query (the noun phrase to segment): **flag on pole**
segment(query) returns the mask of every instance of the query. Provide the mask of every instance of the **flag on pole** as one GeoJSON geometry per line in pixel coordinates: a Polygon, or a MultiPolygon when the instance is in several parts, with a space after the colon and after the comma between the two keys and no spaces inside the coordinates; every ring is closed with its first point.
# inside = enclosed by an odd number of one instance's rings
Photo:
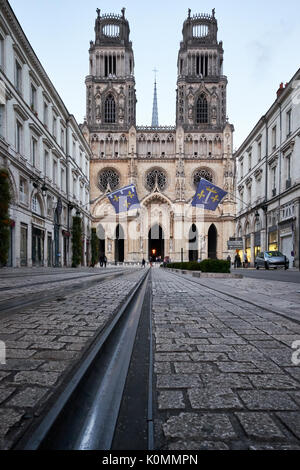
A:
{"type": "Polygon", "coordinates": [[[133,208],[135,209],[140,206],[140,205],[135,186],[132,184],[117,190],[107,195],[108,198],[115,209],[116,213],[125,212],[129,211],[133,208]]]}
{"type": "Polygon", "coordinates": [[[226,196],[227,192],[210,182],[202,178],[201,179],[197,187],[197,191],[193,199],[192,204],[193,207],[199,206],[203,206],[204,209],[207,210],[215,211],[222,199],[226,196]]]}

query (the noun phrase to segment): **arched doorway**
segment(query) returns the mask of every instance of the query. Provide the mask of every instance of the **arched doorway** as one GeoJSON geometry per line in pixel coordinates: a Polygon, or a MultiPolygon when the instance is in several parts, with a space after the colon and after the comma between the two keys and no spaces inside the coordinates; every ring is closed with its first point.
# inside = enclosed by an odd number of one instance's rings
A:
{"type": "Polygon", "coordinates": [[[189,234],[189,261],[193,262],[198,260],[198,233],[197,228],[195,224],[193,224],[190,229],[189,234]]]}
{"type": "Polygon", "coordinates": [[[164,259],[164,240],[163,231],[160,225],[156,224],[149,230],[148,239],[148,258],[152,257],[164,259]]]}
{"type": "Polygon", "coordinates": [[[122,227],[119,223],[116,228],[115,241],[115,262],[124,262],[124,232],[122,227]]]}
{"type": "Polygon", "coordinates": [[[100,223],[97,228],[97,236],[99,241],[98,242],[98,247],[99,259],[104,257],[105,255],[105,231],[102,225],[100,223]]]}
{"type": "Polygon", "coordinates": [[[217,230],[214,224],[212,224],[209,229],[208,234],[208,258],[211,259],[217,259],[217,230]]]}

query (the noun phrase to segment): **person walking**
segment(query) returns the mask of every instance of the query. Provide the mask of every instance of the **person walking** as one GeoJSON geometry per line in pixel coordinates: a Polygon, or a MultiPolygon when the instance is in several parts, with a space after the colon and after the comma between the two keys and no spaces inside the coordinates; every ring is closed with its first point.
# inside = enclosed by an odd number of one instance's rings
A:
{"type": "Polygon", "coordinates": [[[105,255],[103,258],[104,265],[106,269],[107,260],[107,258],[105,255]]]}
{"type": "Polygon", "coordinates": [[[145,260],[143,257],[142,263],[142,267],[145,268],[145,260]]]}

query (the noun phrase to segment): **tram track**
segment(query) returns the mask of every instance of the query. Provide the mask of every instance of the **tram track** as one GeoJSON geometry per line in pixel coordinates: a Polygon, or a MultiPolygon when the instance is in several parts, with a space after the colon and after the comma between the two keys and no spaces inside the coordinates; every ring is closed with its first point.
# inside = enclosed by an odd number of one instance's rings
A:
{"type": "MultiPolygon", "coordinates": [[[[145,351],[145,342],[149,337],[149,318],[151,293],[149,287],[149,277],[151,270],[147,270],[129,294],[126,301],[110,321],[94,340],[79,364],[70,373],[60,388],[52,398],[48,411],[40,421],[31,426],[15,446],[17,450],[108,450],[112,448],[122,449],[122,432],[118,436],[117,426],[120,413],[123,428],[125,423],[128,428],[125,432],[128,436],[133,429],[141,435],[146,434],[146,448],[149,431],[149,412],[145,412],[140,423],[131,426],[130,417],[124,417],[124,407],[121,406],[124,399],[124,390],[128,385],[128,379],[130,367],[137,336],[145,351]],[[140,329],[140,323],[144,324],[143,331],[137,334],[140,329]]],[[[145,403],[141,403],[141,409],[147,409],[149,401],[148,381],[143,379],[144,385],[145,403]]],[[[148,363],[153,364],[149,360],[150,348],[148,348],[148,363]]],[[[135,357],[142,357],[137,351],[135,357]]],[[[131,386],[131,390],[135,390],[136,386],[131,386]]]]}
{"type": "MultiPolygon", "coordinates": [[[[109,272],[93,274],[87,276],[85,275],[72,278],[62,279],[58,281],[54,280],[43,281],[38,284],[45,285],[45,289],[41,291],[24,293],[20,292],[16,292],[16,295],[8,299],[0,300],[0,317],[6,314],[18,311],[20,314],[20,309],[23,309],[42,303],[55,300],[60,301],[63,297],[88,288],[95,284],[111,280],[130,273],[136,272],[139,269],[127,270],[122,269],[109,272]],[[74,281],[74,282],[68,285],[63,285],[57,288],[52,285],[55,283],[63,283],[65,282],[74,281]],[[46,287],[47,284],[50,288],[48,291],[46,287]]],[[[30,283],[23,287],[30,288],[30,283]]],[[[37,286],[37,284],[33,283],[31,285],[37,286]]]]}

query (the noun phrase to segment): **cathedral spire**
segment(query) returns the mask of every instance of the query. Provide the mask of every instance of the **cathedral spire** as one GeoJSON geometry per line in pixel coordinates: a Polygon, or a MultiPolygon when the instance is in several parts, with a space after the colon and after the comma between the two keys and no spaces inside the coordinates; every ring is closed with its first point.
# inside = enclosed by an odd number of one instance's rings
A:
{"type": "Polygon", "coordinates": [[[152,112],[152,127],[157,127],[159,126],[158,119],[158,112],[157,99],[157,95],[156,78],[156,74],[157,70],[155,68],[154,71],[155,75],[154,88],[153,107],[152,112]]]}

